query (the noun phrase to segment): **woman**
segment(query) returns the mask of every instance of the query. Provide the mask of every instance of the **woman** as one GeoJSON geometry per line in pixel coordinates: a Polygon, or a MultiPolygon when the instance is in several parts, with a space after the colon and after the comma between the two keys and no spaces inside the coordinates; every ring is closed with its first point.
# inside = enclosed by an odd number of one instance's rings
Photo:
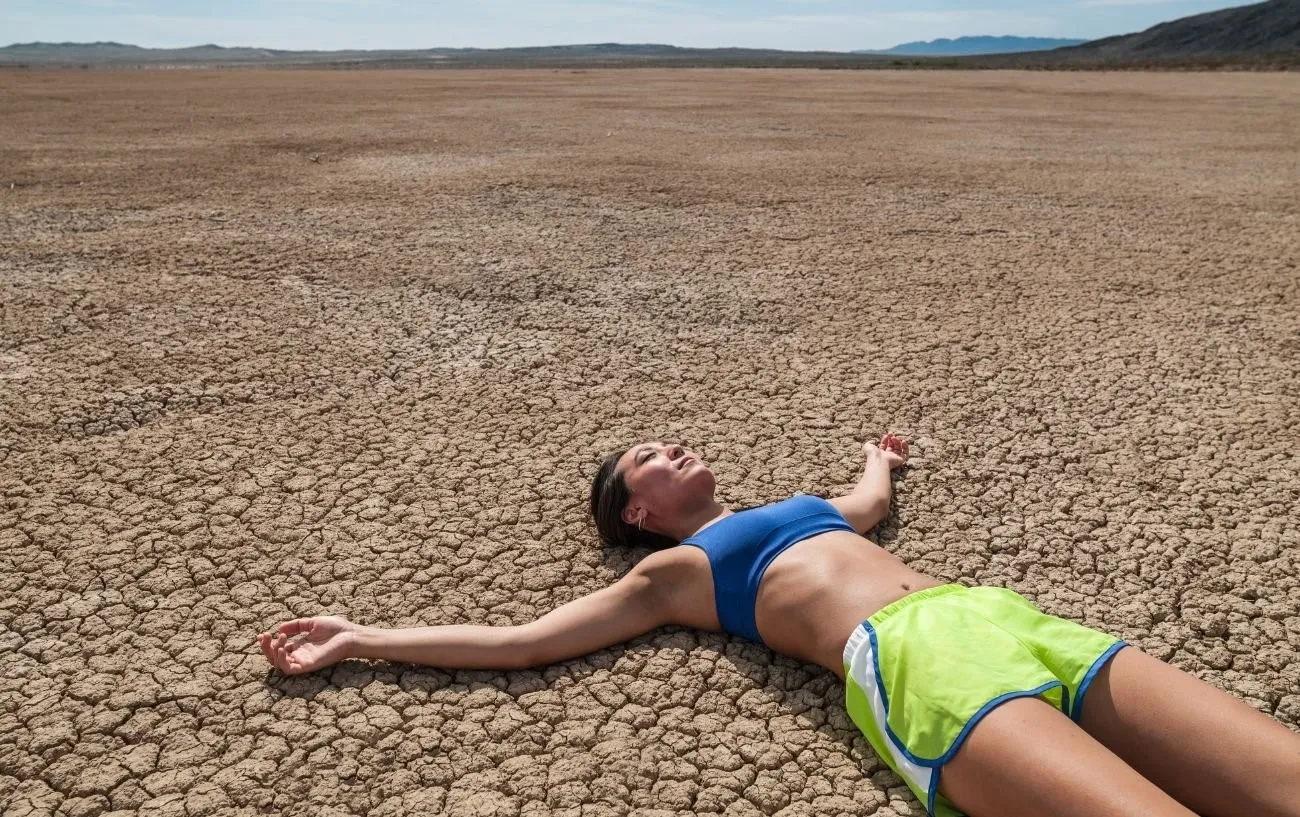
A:
{"type": "Polygon", "coordinates": [[[599,534],[611,546],[649,546],[654,550],[616,583],[524,625],[504,627],[457,625],[390,630],[360,626],[334,616],[289,621],[258,637],[266,658],[286,674],[309,672],[353,656],[461,668],[523,668],[570,659],[671,624],[746,635],[795,658],[822,665],[845,681],[847,711],[883,760],[904,779],[931,814],[1012,817],[1018,815],[1300,816],[1300,737],[1242,702],[1114,638],[1042,612],[1007,588],[952,586],[915,571],[862,536],[888,514],[891,471],[907,462],[909,444],[892,434],[864,447],[866,470],[851,494],[829,500],[805,495],[735,513],[715,501],[715,476],[695,453],[677,444],[645,442],[607,457],[593,480],[590,504],[599,534]]]}

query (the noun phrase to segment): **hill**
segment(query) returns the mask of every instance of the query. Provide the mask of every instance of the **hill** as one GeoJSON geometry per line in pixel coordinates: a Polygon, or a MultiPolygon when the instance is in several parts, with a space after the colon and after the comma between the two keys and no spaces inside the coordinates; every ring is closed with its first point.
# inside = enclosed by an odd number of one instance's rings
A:
{"type": "Polygon", "coordinates": [[[860,50],[852,53],[862,53],[940,56],[1032,52],[1085,43],[1084,39],[1044,38],[1009,36],[965,36],[954,39],[941,38],[933,40],[904,43],[882,51],[860,50]]]}
{"type": "Polygon", "coordinates": [[[1300,53],[1300,0],[1269,0],[1261,3],[1199,14],[1159,24],[1142,32],[1106,38],[1052,52],[1068,59],[1089,58],[1169,58],[1207,55],[1300,53]]]}

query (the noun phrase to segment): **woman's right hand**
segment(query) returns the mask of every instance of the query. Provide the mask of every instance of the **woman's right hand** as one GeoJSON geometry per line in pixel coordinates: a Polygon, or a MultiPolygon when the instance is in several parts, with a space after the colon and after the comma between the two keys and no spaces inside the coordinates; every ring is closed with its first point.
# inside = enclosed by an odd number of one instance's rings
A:
{"type": "Polygon", "coordinates": [[[895,435],[891,432],[884,435],[878,444],[868,442],[863,445],[863,453],[870,458],[874,456],[879,456],[883,457],[890,470],[896,469],[907,463],[910,449],[908,442],[902,438],[895,435]]]}
{"type": "Polygon", "coordinates": [[[362,628],[342,617],[334,616],[320,616],[284,622],[271,630],[258,635],[258,641],[268,662],[287,675],[301,674],[324,668],[350,657],[355,641],[355,635],[362,628]]]}

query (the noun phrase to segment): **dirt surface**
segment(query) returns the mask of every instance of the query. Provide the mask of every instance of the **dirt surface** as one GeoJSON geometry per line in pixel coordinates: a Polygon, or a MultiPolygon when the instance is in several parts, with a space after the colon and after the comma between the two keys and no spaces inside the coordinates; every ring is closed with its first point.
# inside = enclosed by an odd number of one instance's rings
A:
{"type": "Polygon", "coordinates": [[[1010,586],[1051,612],[1118,634],[1296,728],[1300,723],[1300,290],[1300,76],[627,71],[483,73],[29,72],[0,75],[0,812],[10,817],[55,813],[459,815],[919,814],[918,805],[849,723],[837,678],[735,637],[667,629],[579,660],[529,672],[461,671],[356,662],[293,679],[268,671],[253,636],[281,619],[332,611],[372,625],[522,623],[613,581],[634,559],[602,553],[584,515],[589,480],[602,453],[644,437],[686,440],[705,453],[731,506],[847,489],[860,473],[860,442],[890,428],[913,439],[913,463],[896,484],[894,515],[871,536],[939,579],[1010,586]]]}

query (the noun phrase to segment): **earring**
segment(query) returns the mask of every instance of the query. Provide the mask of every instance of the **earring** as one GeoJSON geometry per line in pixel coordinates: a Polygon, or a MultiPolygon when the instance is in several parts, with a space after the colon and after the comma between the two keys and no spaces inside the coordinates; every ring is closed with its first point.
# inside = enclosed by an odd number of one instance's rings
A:
{"type": "Polygon", "coordinates": [[[639,519],[637,526],[639,531],[643,532],[642,523],[639,519]]]}

